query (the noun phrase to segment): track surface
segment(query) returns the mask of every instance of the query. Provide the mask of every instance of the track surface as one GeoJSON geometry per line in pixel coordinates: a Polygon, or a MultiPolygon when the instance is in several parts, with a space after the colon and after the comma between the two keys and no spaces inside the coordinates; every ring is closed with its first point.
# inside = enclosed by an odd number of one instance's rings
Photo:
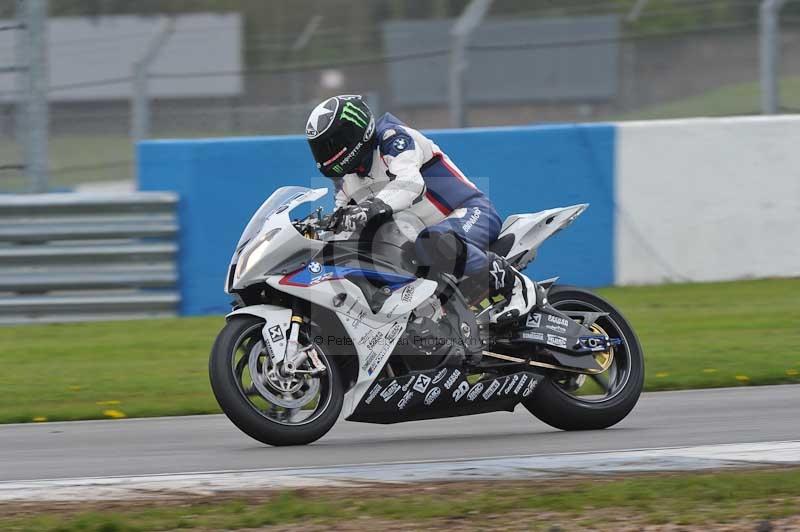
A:
{"type": "Polygon", "coordinates": [[[781,386],[656,393],[645,394],[632,414],[616,427],[602,431],[566,433],[549,428],[520,407],[513,413],[496,413],[450,419],[415,422],[387,426],[340,422],[326,437],[309,447],[269,448],[244,436],[224,416],[208,416],[0,426],[0,481],[254,469],[336,465],[615,450],[724,443],[800,440],[800,427],[796,417],[800,407],[800,386],[781,386]]]}

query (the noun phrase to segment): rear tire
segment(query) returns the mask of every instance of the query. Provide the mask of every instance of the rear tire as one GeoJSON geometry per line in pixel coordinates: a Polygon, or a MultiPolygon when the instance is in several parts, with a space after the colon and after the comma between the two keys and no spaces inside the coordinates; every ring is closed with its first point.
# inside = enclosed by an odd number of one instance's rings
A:
{"type": "Polygon", "coordinates": [[[320,378],[326,380],[331,392],[325,396],[327,402],[322,412],[309,422],[296,425],[284,424],[271,420],[250,401],[244,393],[232,368],[232,362],[238,348],[246,337],[260,334],[265,320],[251,316],[243,315],[232,317],[219,334],[212,349],[209,361],[209,373],[212,390],[221,408],[226,415],[238,428],[251,437],[263,443],[274,446],[303,445],[313,442],[325,435],[336,422],[342,407],[344,395],[337,367],[332,358],[327,356],[320,346],[314,347],[328,370],[320,378]]]}
{"type": "Polygon", "coordinates": [[[606,300],[586,290],[567,286],[553,286],[548,295],[549,304],[563,311],[559,306],[583,306],[588,310],[595,310],[609,313],[610,321],[616,325],[618,330],[614,333],[607,331],[612,338],[619,334],[628,353],[628,372],[624,383],[614,396],[606,400],[589,402],[569,394],[552,378],[544,379],[535,393],[522,404],[536,417],[549,425],[562,430],[590,430],[603,429],[614,425],[626,417],[637,403],[643,387],[644,375],[644,361],[641,346],[631,326],[621,313],[606,300]]]}

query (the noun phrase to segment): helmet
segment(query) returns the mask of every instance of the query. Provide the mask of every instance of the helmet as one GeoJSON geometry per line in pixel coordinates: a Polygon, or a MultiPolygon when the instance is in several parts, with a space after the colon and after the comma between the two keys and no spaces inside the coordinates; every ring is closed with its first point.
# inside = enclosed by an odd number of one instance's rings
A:
{"type": "Polygon", "coordinates": [[[324,175],[331,178],[338,178],[353,172],[367,160],[373,148],[375,132],[374,116],[360,95],[341,95],[330,98],[316,106],[310,115],[306,127],[306,135],[318,169],[324,175]]]}

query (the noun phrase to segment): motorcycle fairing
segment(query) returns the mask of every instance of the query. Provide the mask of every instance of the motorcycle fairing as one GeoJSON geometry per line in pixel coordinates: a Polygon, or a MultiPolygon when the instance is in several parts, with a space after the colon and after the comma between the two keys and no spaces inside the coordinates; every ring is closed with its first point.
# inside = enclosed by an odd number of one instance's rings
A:
{"type": "Polygon", "coordinates": [[[269,355],[275,360],[282,360],[286,352],[287,344],[287,337],[291,315],[291,309],[273,305],[261,304],[263,305],[253,305],[240,308],[226,315],[226,319],[236,315],[251,315],[260,318],[264,320],[264,325],[262,329],[262,336],[269,355]]]}
{"type": "Polygon", "coordinates": [[[266,279],[267,284],[288,294],[334,311],[339,318],[356,351],[359,362],[359,371],[356,383],[344,396],[343,416],[347,417],[385,365],[406,328],[410,313],[433,294],[437,287],[436,282],[425,279],[417,279],[394,290],[385,301],[378,313],[372,311],[361,289],[347,278],[318,283],[310,286],[281,284],[282,276],[273,276],[266,279]]]}
{"type": "Polygon", "coordinates": [[[374,382],[347,420],[373,423],[388,424],[407,421],[459,416],[498,411],[513,411],[519,402],[531,395],[544,377],[536,373],[524,371],[482,380],[471,385],[467,380],[463,368],[451,367],[441,367],[396,378],[384,378],[374,382]]]}
{"type": "Polygon", "coordinates": [[[489,249],[504,256],[518,268],[524,268],[534,257],[537,249],[544,241],[569,225],[588,208],[590,204],[579,204],[566,207],[551,209],[529,214],[517,214],[509,216],[503,223],[498,239],[489,249]]]}
{"type": "Polygon", "coordinates": [[[303,264],[322,249],[323,242],[306,238],[293,227],[289,216],[291,211],[302,204],[318,200],[327,194],[327,189],[309,189],[302,187],[280,187],[261,206],[252,217],[241,237],[231,259],[226,280],[225,291],[229,293],[263,281],[264,275],[278,265],[285,265],[289,258],[298,265],[303,264]],[[240,268],[242,260],[247,264],[246,268],[240,268]],[[262,252],[254,258],[257,250],[262,252]]]}

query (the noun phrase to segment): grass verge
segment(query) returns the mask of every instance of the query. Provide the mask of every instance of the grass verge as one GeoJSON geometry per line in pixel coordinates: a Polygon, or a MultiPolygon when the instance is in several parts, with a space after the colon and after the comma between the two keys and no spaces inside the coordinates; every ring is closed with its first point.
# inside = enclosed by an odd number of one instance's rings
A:
{"type": "MultiPolygon", "coordinates": [[[[760,87],[758,82],[752,82],[725,86],[690,97],[675,101],[651,106],[625,114],[609,117],[610,121],[629,120],[644,120],[695,117],[714,117],[744,115],[760,115],[760,87]]],[[[784,108],[795,110],[800,108],[800,76],[780,78],[779,84],[781,96],[781,103],[784,108]]]]}
{"type": "Polygon", "coordinates": [[[108,531],[249,529],[280,525],[283,530],[305,530],[341,524],[337,529],[369,529],[378,524],[381,529],[398,529],[444,527],[448,529],[571,529],[589,527],[603,530],[620,530],[623,526],[673,523],[688,527],[771,520],[800,516],[800,469],[644,476],[624,479],[544,480],[492,483],[469,482],[465,483],[382,486],[346,489],[307,489],[266,494],[241,492],[226,500],[192,499],[179,501],[94,503],[90,512],[77,503],[48,508],[44,504],[0,506],[0,529],[11,531],[108,531]]]}
{"type": "MultiPolygon", "coordinates": [[[[20,422],[215,413],[219,411],[211,393],[207,375],[207,357],[214,338],[225,321],[219,317],[116,322],[0,327],[0,361],[4,370],[0,375],[0,422],[20,422]]],[[[647,390],[661,390],[787,383],[800,383],[800,279],[603,289],[598,291],[619,307],[633,324],[645,349],[647,390]]]]}

